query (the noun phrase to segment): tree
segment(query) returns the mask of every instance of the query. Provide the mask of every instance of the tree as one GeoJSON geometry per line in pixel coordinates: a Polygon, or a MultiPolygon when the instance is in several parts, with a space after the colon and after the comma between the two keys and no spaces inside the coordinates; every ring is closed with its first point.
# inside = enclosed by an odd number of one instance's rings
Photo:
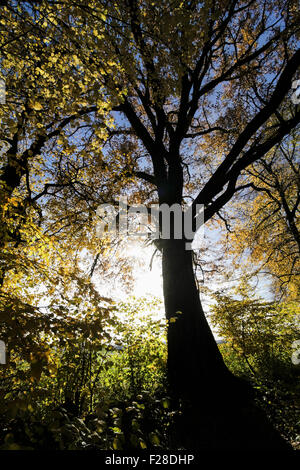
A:
{"type": "Polygon", "coordinates": [[[268,416],[273,425],[288,439],[297,439],[298,429],[299,405],[298,401],[299,391],[299,375],[300,371],[297,359],[299,355],[298,345],[299,329],[299,303],[295,301],[276,301],[268,302],[256,296],[254,290],[248,283],[241,282],[237,289],[229,293],[218,292],[214,294],[215,303],[211,307],[211,314],[210,319],[224,340],[221,349],[225,361],[232,371],[237,375],[248,378],[254,386],[257,400],[268,416]]]}
{"type": "Polygon", "coordinates": [[[237,218],[230,228],[232,232],[228,238],[231,249],[229,251],[236,259],[238,263],[241,256],[248,257],[249,264],[245,266],[248,276],[260,274],[271,275],[275,292],[296,299],[299,294],[299,266],[300,248],[299,225],[300,184],[299,173],[299,130],[297,129],[261,159],[257,160],[247,172],[249,181],[242,205],[240,200],[235,201],[237,218]],[[255,266],[254,272],[250,268],[249,263],[255,266]]]}
{"type": "Polygon", "coordinates": [[[287,364],[286,368],[292,370],[293,364],[291,360],[292,346],[297,336],[299,308],[296,302],[267,302],[255,297],[253,291],[249,285],[241,283],[235,295],[226,295],[220,292],[214,294],[216,302],[212,307],[211,322],[218,328],[218,332],[226,342],[246,363],[254,377],[260,374],[271,377],[281,376],[277,366],[280,361],[287,364]]]}
{"type": "MultiPolygon", "coordinates": [[[[66,64],[65,59],[66,51],[58,48],[59,37],[50,38],[46,26],[42,27],[47,12],[44,4],[36,11],[33,2],[7,2],[0,15],[2,32],[0,40],[1,59],[1,73],[6,85],[6,100],[0,107],[0,135],[1,145],[0,200],[1,240],[0,279],[1,337],[8,347],[7,356],[17,354],[30,363],[33,377],[38,378],[48,362],[49,345],[45,338],[62,333],[74,340],[78,334],[89,331],[93,324],[98,325],[100,337],[102,320],[109,311],[103,300],[79,265],[78,252],[82,242],[83,230],[79,238],[70,227],[70,219],[78,219],[83,206],[64,214],[64,219],[56,219],[54,212],[51,217],[46,202],[48,193],[59,197],[65,187],[78,181],[77,175],[70,161],[67,171],[61,155],[69,155],[74,147],[68,145],[63,134],[65,130],[75,133],[79,130],[78,118],[100,111],[100,105],[89,106],[84,97],[84,85],[76,73],[76,81],[72,73],[76,67],[76,56],[66,64]],[[60,175],[59,184],[51,178],[55,169],[60,175]],[[86,316],[89,312],[95,314],[88,327],[86,316]],[[81,96],[81,101],[71,99],[74,93],[81,96]]],[[[81,162],[81,178],[88,165],[81,162]]],[[[101,139],[95,135],[94,144],[101,139]]],[[[93,103],[98,100],[95,93],[93,103]]],[[[49,11],[48,22],[52,21],[49,11]]],[[[81,226],[86,222],[82,217],[81,226]]]]}
{"type": "MultiPolygon", "coordinates": [[[[116,128],[109,119],[104,125],[108,133],[111,152],[96,152],[87,141],[84,152],[90,156],[85,188],[99,177],[95,171],[108,171],[113,181],[117,181],[121,190],[137,178],[156,191],[159,204],[178,204],[182,209],[186,203],[186,190],[193,199],[191,208],[195,229],[197,203],[205,206],[205,221],[211,220],[242,187],[244,171],[282,140],[299,123],[300,109],[296,105],[290,118],[283,118],[279,111],[288,97],[298,68],[300,53],[298,48],[299,18],[296,1],[250,1],[245,3],[233,0],[216,2],[181,1],[157,3],[134,0],[125,0],[120,3],[95,1],[63,2],[28,2],[23,14],[36,17],[36,23],[53,39],[43,47],[46,55],[59,37],[58,54],[63,50],[70,61],[77,60],[71,74],[82,79],[88,102],[99,104],[114,121],[116,128]]],[[[199,396],[199,382],[208,397],[222,383],[230,388],[231,378],[226,368],[202,310],[193,270],[192,253],[185,249],[186,239],[176,240],[173,232],[170,240],[161,241],[166,316],[169,321],[168,338],[168,366],[170,383],[174,392],[182,396],[199,396]]],[[[149,192],[143,193],[138,184],[133,189],[147,204],[149,192]]],[[[93,118],[91,127],[99,131],[104,123],[93,118]]],[[[72,105],[78,101],[78,91],[73,81],[72,105]]],[[[77,109],[76,115],[83,123],[86,113],[77,109]]],[[[86,200],[89,193],[85,192],[80,200],[86,200]]],[[[64,137],[71,144],[71,134],[64,137]]],[[[41,108],[45,99],[41,96],[41,108]]]]}

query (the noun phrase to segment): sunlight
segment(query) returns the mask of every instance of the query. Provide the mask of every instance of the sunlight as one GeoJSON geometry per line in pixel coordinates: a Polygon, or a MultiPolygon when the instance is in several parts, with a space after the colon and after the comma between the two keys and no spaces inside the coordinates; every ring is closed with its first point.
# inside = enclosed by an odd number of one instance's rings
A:
{"type": "Polygon", "coordinates": [[[138,296],[154,295],[162,299],[163,297],[161,267],[161,259],[158,253],[156,253],[152,261],[152,265],[150,266],[154,250],[153,246],[145,246],[145,244],[137,240],[131,240],[128,243],[126,250],[126,255],[132,259],[133,272],[134,282],[132,294],[138,296]]]}

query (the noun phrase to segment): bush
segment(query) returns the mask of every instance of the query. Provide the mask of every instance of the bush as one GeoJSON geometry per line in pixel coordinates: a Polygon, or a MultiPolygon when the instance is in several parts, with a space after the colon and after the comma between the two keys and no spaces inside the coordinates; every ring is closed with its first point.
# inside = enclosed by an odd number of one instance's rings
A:
{"type": "Polygon", "coordinates": [[[165,391],[166,347],[164,321],[154,318],[161,304],[155,299],[132,299],[131,303],[120,302],[115,308],[118,321],[111,323],[106,342],[84,336],[63,343],[53,340],[47,368],[35,377],[28,363],[15,356],[9,361],[15,365],[2,370],[1,398],[2,423],[0,435],[0,444],[2,449],[109,449],[159,447],[166,439],[165,428],[169,411],[162,403],[166,404],[165,391]]]}
{"type": "Polygon", "coordinates": [[[300,365],[294,365],[291,359],[293,350],[291,346],[295,340],[299,339],[298,326],[299,305],[294,302],[265,302],[259,299],[251,299],[246,295],[240,300],[218,293],[215,297],[217,302],[212,308],[212,322],[226,342],[219,346],[226,364],[233,373],[251,382],[257,393],[257,402],[263,408],[270,419],[279,432],[296,445],[299,439],[300,431],[300,382],[300,365]]]}

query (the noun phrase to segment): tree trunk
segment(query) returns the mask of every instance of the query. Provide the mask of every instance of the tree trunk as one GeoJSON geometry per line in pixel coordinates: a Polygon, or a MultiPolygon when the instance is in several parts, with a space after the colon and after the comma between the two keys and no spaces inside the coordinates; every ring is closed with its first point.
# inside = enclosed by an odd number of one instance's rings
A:
{"type": "Polygon", "coordinates": [[[271,425],[265,416],[255,404],[252,393],[252,387],[245,382],[233,376],[226,367],[204,314],[199,297],[193,270],[192,251],[185,250],[185,240],[163,240],[163,283],[166,315],[168,320],[168,370],[170,393],[175,399],[183,398],[185,403],[182,414],[178,417],[170,431],[172,448],[183,447],[188,449],[205,450],[276,450],[291,451],[290,446],[271,425]]]}
{"type": "Polygon", "coordinates": [[[213,335],[204,314],[201,304],[193,270],[192,251],[185,249],[185,240],[163,240],[163,284],[166,316],[168,321],[168,370],[170,386],[175,395],[191,398],[199,393],[199,385],[203,393],[207,392],[209,394],[218,386],[230,376],[229,372],[224,363],[213,335]]]}

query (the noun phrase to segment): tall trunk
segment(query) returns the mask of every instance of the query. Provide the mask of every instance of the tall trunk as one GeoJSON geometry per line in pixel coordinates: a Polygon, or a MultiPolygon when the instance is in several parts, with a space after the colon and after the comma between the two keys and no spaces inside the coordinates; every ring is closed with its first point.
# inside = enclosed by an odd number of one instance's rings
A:
{"type": "Polygon", "coordinates": [[[191,398],[199,395],[200,391],[205,394],[214,390],[217,384],[219,388],[225,379],[230,375],[224,363],[213,335],[203,312],[194,275],[192,257],[192,251],[185,249],[185,240],[164,240],[163,249],[163,284],[166,316],[168,321],[168,372],[171,389],[176,395],[191,398]]]}
{"type": "Polygon", "coordinates": [[[280,450],[289,451],[290,447],[272,427],[262,412],[255,406],[252,395],[252,388],[246,383],[236,378],[229,372],[224,363],[204,314],[195,282],[191,251],[186,251],[184,240],[163,240],[163,280],[166,315],[169,321],[168,334],[168,368],[171,393],[177,398],[188,399],[181,415],[177,417],[170,431],[172,446],[200,450],[280,450]]]}

